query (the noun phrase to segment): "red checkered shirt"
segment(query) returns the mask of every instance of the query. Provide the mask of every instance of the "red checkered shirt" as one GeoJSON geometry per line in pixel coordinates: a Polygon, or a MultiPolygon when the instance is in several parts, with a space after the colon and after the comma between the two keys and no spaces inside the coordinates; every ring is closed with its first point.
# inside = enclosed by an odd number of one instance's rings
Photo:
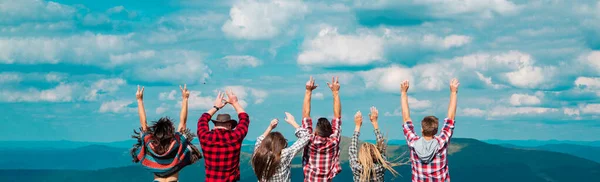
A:
{"type": "Polygon", "coordinates": [[[248,114],[244,113],[238,114],[239,119],[239,123],[234,130],[229,130],[219,129],[209,130],[208,122],[212,116],[205,112],[198,121],[198,136],[205,160],[206,182],[236,181],[240,180],[240,154],[242,142],[248,132],[249,120],[248,114]]]}
{"type": "Polygon", "coordinates": [[[439,136],[434,136],[434,139],[438,141],[440,148],[430,163],[422,163],[418,156],[414,150],[414,144],[420,137],[416,135],[414,131],[414,127],[412,121],[407,121],[403,126],[403,131],[407,142],[411,152],[412,180],[414,182],[450,182],[450,177],[448,169],[447,154],[447,149],[451,138],[453,133],[454,125],[454,121],[447,118],[446,117],[444,126],[439,136]]]}
{"type": "MultiPolygon", "coordinates": [[[[305,147],[303,158],[304,181],[309,182],[331,181],[337,174],[341,172],[341,168],[339,159],[340,151],[340,147],[339,147],[341,135],[341,118],[334,118],[332,121],[332,126],[333,132],[331,136],[327,137],[322,137],[313,134],[310,139],[310,144],[305,147]]],[[[312,124],[312,119],[308,118],[303,118],[302,127],[308,129],[309,133],[313,133],[312,124]]]]}

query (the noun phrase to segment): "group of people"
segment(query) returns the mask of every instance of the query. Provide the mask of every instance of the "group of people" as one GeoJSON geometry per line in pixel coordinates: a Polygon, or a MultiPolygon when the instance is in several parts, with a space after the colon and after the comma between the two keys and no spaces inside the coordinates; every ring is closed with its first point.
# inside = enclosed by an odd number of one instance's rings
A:
{"type": "MultiPolygon", "coordinates": [[[[180,115],[180,122],[176,130],[170,118],[162,117],[151,126],[147,125],[143,102],[143,89],[138,86],[137,97],[141,128],[133,137],[139,139],[131,151],[134,162],[139,162],[153,173],[155,182],[178,182],[178,173],[184,167],[204,158],[205,181],[240,181],[240,158],[242,143],[247,134],[250,122],[249,116],[240,104],[236,95],[230,90],[218,93],[213,107],[201,116],[197,124],[197,136],[200,142],[200,150],[192,144],[193,135],[186,126],[189,92],[186,85],[181,88],[182,96],[182,109],[180,115]],[[230,114],[219,114],[212,120],[213,115],[227,105],[231,105],[237,112],[239,122],[231,118],[230,114]],[[213,129],[208,128],[210,120],[214,125],[213,129]]],[[[284,121],[295,128],[296,141],[290,146],[284,136],[279,132],[272,131],[280,122],[276,119],[272,120],[263,134],[257,138],[251,160],[252,167],[259,181],[266,182],[291,181],[291,162],[295,155],[303,150],[302,161],[304,181],[311,182],[330,181],[343,170],[340,165],[341,123],[341,104],[339,95],[340,85],[337,76],[327,83],[333,95],[333,119],[319,118],[314,129],[310,114],[312,93],[317,87],[312,76],[306,84],[306,91],[304,96],[301,127],[292,115],[286,111],[284,121]]],[[[450,103],[442,131],[437,135],[439,120],[434,116],[427,116],[421,121],[422,137],[417,136],[410,115],[408,97],[409,81],[401,82],[401,103],[403,122],[403,131],[410,150],[410,158],[412,169],[412,181],[438,181],[443,182],[450,181],[447,159],[447,148],[453,132],[459,82],[453,78],[450,82],[450,103]]],[[[359,110],[354,117],[355,129],[349,149],[349,161],[354,181],[383,181],[386,169],[394,175],[399,174],[393,169],[394,163],[388,160],[386,153],[387,144],[378,127],[378,109],[371,107],[369,116],[376,138],[376,144],[365,142],[358,146],[363,117],[359,110]]]]}

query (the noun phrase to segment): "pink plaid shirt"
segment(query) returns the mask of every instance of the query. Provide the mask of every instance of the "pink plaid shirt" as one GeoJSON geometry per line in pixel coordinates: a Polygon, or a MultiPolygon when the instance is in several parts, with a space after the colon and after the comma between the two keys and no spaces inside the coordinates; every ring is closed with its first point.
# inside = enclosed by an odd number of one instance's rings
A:
{"type": "Polygon", "coordinates": [[[339,147],[341,136],[341,118],[334,118],[332,121],[332,126],[333,132],[331,136],[327,137],[322,137],[313,134],[312,123],[312,119],[308,118],[303,118],[302,127],[307,128],[312,135],[310,139],[310,143],[305,147],[303,158],[304,182],[324,182],[331,181],[342,170],[340,164],[339,158],[340,154],[340,147],[339,147]]]}
{"type": "Polygon", "coordinates": [[[452,136],[454,127],[454,121],[447,118],[446,117],[444,126],[439,136],[434,136],[434,139],[439,142],[440,148],[436,155],[430,163],[422,163],[418,156],[415,152],[413,147],[415,143],[420,137],[416,135],[414,131],[414,127],[412,121],[407,121],[403,126],[403,131],[407,141],[409,147],[411,152],[412,180],[414,182],[450,182],[450,177],[448,169],[447,155],[447,151],[448,145],[452,136]]]}

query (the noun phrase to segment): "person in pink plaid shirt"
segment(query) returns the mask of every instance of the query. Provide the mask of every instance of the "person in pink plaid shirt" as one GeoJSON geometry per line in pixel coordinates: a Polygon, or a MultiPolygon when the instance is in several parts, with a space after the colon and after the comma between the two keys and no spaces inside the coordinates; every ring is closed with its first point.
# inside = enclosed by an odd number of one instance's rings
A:
{"type": "MultiPolygon", "coordinates": [[[[338,78],[334,77],[331,83],[327,83],[333,94],[334,104],[334,117],[331,123],[325,118],[319,118],[315,132],[310,138],[310,142],[305,148],[302,161],[303,161],[304,181],[309,182],[322,182],[331,181],[341,170],[339,158],[340,153],[341,125],[341,105],[339,95],[339,90],[340,86],[338,78]]],[[[306,90],[303,108],[303,116],[302,127],[308,129],[309,133],[312,133],[312,120],[310,117],[310,106],[312,91],[318,87],[314,83],[312,76],[306,85],[306,90]]]]}
{"type": "Polygon", "coordinates": [[[413,123],[410,117],[407,92],[409,87],[409,81],[404,81],[401,85],[401,98],[402,114],[404,122],[403,127],[403,131],[407,142],[411,152],[410,156],[412,169],[412,182],[450,182],[450,177],[448,168],[447,153],[448,146],[453,133],[457,101],[457,94],[459,83],[457,79],[450,80],[450,101],[448,110],[448,114],[440,135],[436,136],[438,129],[438,119],[434,116],[428,116],[423,119],[421,123],[423,137],[419,137],[415,132],[413,123]]]}

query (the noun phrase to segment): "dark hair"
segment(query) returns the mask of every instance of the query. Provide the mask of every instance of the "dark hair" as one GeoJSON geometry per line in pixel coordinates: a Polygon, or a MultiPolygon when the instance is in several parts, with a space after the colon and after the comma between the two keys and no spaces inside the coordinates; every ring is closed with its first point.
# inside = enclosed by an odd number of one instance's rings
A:
{"type": "Polygon", "coordinates": [[[175,129],[171,120],[167,117],[162,117],[151,126],[150,125],[149,129],[152,134],[152,140],[151,138],[152,144],[156,147],[154,151],[158,154],[164,154],[168,149],[171,143],[174,138],[174,131],[175,129]]]}
{"type": "Polygon", "coordinates": [[[329,122],[327,118],[319,118],[316,127],[317,135],[318,135],[322,137],[329,137],[333,132],[332,126],[330,122],[329,122]]]}
{"type": "Polygon", "coordinates": [[[287,141],[281,133],[277,132],[271,132],[265,137],[258,148],[254,152],[251,162],[256,176],[258,177],[259,181],[266,181],[275,174],[278,167],[281,161],[281,151],[287,147],[287,141]]]}
{"type": "Polygon", "coordinates": [[[424,136],[433,136],[437,133],[438,129],[438,118],[434,116],[427,116],[422,120],[421,124],[422,126],[422,132],[424,136]]]}

